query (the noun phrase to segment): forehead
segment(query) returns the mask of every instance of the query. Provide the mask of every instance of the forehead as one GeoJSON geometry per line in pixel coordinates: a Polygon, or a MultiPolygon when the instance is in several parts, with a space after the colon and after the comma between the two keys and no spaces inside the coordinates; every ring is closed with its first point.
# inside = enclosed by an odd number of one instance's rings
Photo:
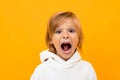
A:
{"type": "Polygon", "coordinates": [[[79,22],[76,18],[72,18],[71,17],[67,18],[63,18],[53,21],[52,26],[51,24],[51,28],[49,27],[51,35],[52,37],[54,33],[57,29],[58,29],[58,30],[62,28],[68,28],[66,29],[70,28],[75,29],[77,32],[78,34],[79,30],[79,22]]]}
{"type": "Polygon", "coordinates": [[[62,24],[60,24],[55,28],[63,28],[61,27],[65,28],[69,27],[72,28],[76,28],[76,26],[74,20],[70,19],[67,20],[66,19],[63,23],[62,21],[62,24]]]}
{"type": "Polygon", "coordinates": [[[69,26],[73,26],[76,30],[78,33],[79,29],[79,21],[76,17],[72,17],[72,16],[67,17],[61,16],[63,17],[57,17],[52,19],[50,23],[50,25],[49,29],[52,36],[57,28],[58,30],[60,26],[65,26],[63,27],[69,26]],[[51,27],[51,28],[50,29],[50,27],[51,27]]]}

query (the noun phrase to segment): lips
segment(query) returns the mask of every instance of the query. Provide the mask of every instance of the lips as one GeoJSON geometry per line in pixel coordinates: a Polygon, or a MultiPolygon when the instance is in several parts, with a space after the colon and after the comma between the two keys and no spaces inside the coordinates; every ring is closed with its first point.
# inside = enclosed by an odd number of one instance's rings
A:
{"type": "Polygon", "coordinates": [[[62,50],[65,52],[69,51],[70,50],[72,46],[71,43],[62,43],[61,46],[62,50]]]}

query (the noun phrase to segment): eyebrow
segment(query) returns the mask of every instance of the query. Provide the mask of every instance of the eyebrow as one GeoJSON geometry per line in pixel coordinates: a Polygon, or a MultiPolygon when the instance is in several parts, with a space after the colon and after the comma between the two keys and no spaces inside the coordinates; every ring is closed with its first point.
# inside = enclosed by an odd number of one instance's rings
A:
{"type": "Polygon", "coordinates": [[[56,28],[55,30],[62,30],[60,28],[56,28]]]}
{"type": "Polygon", "coordinates": [[[73,28],[67,28],[70,29],[77,29],[74,27],[75,28],[71,27],[73,28]]]}
{"type": "MultiPolygon", "coordinates": [[[[73,30],[71,29],[76,30],[77,30],[76,27],[72,27],[68,28],[68,30],[73,30]]],[[[55,31],[59,30],[63,30],[62,29],[58,27],[58,28],[55,29],[55,31]]]]}

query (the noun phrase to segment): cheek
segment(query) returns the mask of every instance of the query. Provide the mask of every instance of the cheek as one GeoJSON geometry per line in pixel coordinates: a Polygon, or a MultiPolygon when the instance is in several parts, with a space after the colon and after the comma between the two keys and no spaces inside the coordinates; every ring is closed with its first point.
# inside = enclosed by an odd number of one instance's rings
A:
{"type": "Polygon", "coordinates": [[[51,40],[52,44],[54,44],[55,45],[59,43],[59,37],[55,36],[53,36],[52,38],[52,42],[51,40]]]}
{"type": "Polygon", "coordinates": [[[73,43],[76,47],[78,44],[79,40],[78,35],[74,35],[73,38],[73,43]]]}
{"type": "Polygon", "coordinates": [[[78,38],[77,36],[75,40],[76,44],[78,44],[78,38]]]}

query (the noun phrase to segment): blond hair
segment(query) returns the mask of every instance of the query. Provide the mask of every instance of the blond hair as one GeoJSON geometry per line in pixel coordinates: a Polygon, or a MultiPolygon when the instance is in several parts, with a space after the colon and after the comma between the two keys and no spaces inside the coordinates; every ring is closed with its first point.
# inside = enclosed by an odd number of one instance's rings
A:
{"type": "Polygon", "coordinates": [[[65,23],[68,19],[72,19],[74,22],[76,29],[77,27],[78,40],[79,38],[78,46],[77,46],[80,50],[82,47],[83,37],[83,33],[81,28],[80,23],[78,19],[74,13],[67,11],[65,12],[61,12],[57,13],[52,16],[51,17],[49,20],[47,27],[46,36],[46,45],[48,46],[49,50],[50,51],[56,53],[56,50],[53,44],[51,44],[51,41],[56,28],[60,26],[61,24],[65,23]]]}

